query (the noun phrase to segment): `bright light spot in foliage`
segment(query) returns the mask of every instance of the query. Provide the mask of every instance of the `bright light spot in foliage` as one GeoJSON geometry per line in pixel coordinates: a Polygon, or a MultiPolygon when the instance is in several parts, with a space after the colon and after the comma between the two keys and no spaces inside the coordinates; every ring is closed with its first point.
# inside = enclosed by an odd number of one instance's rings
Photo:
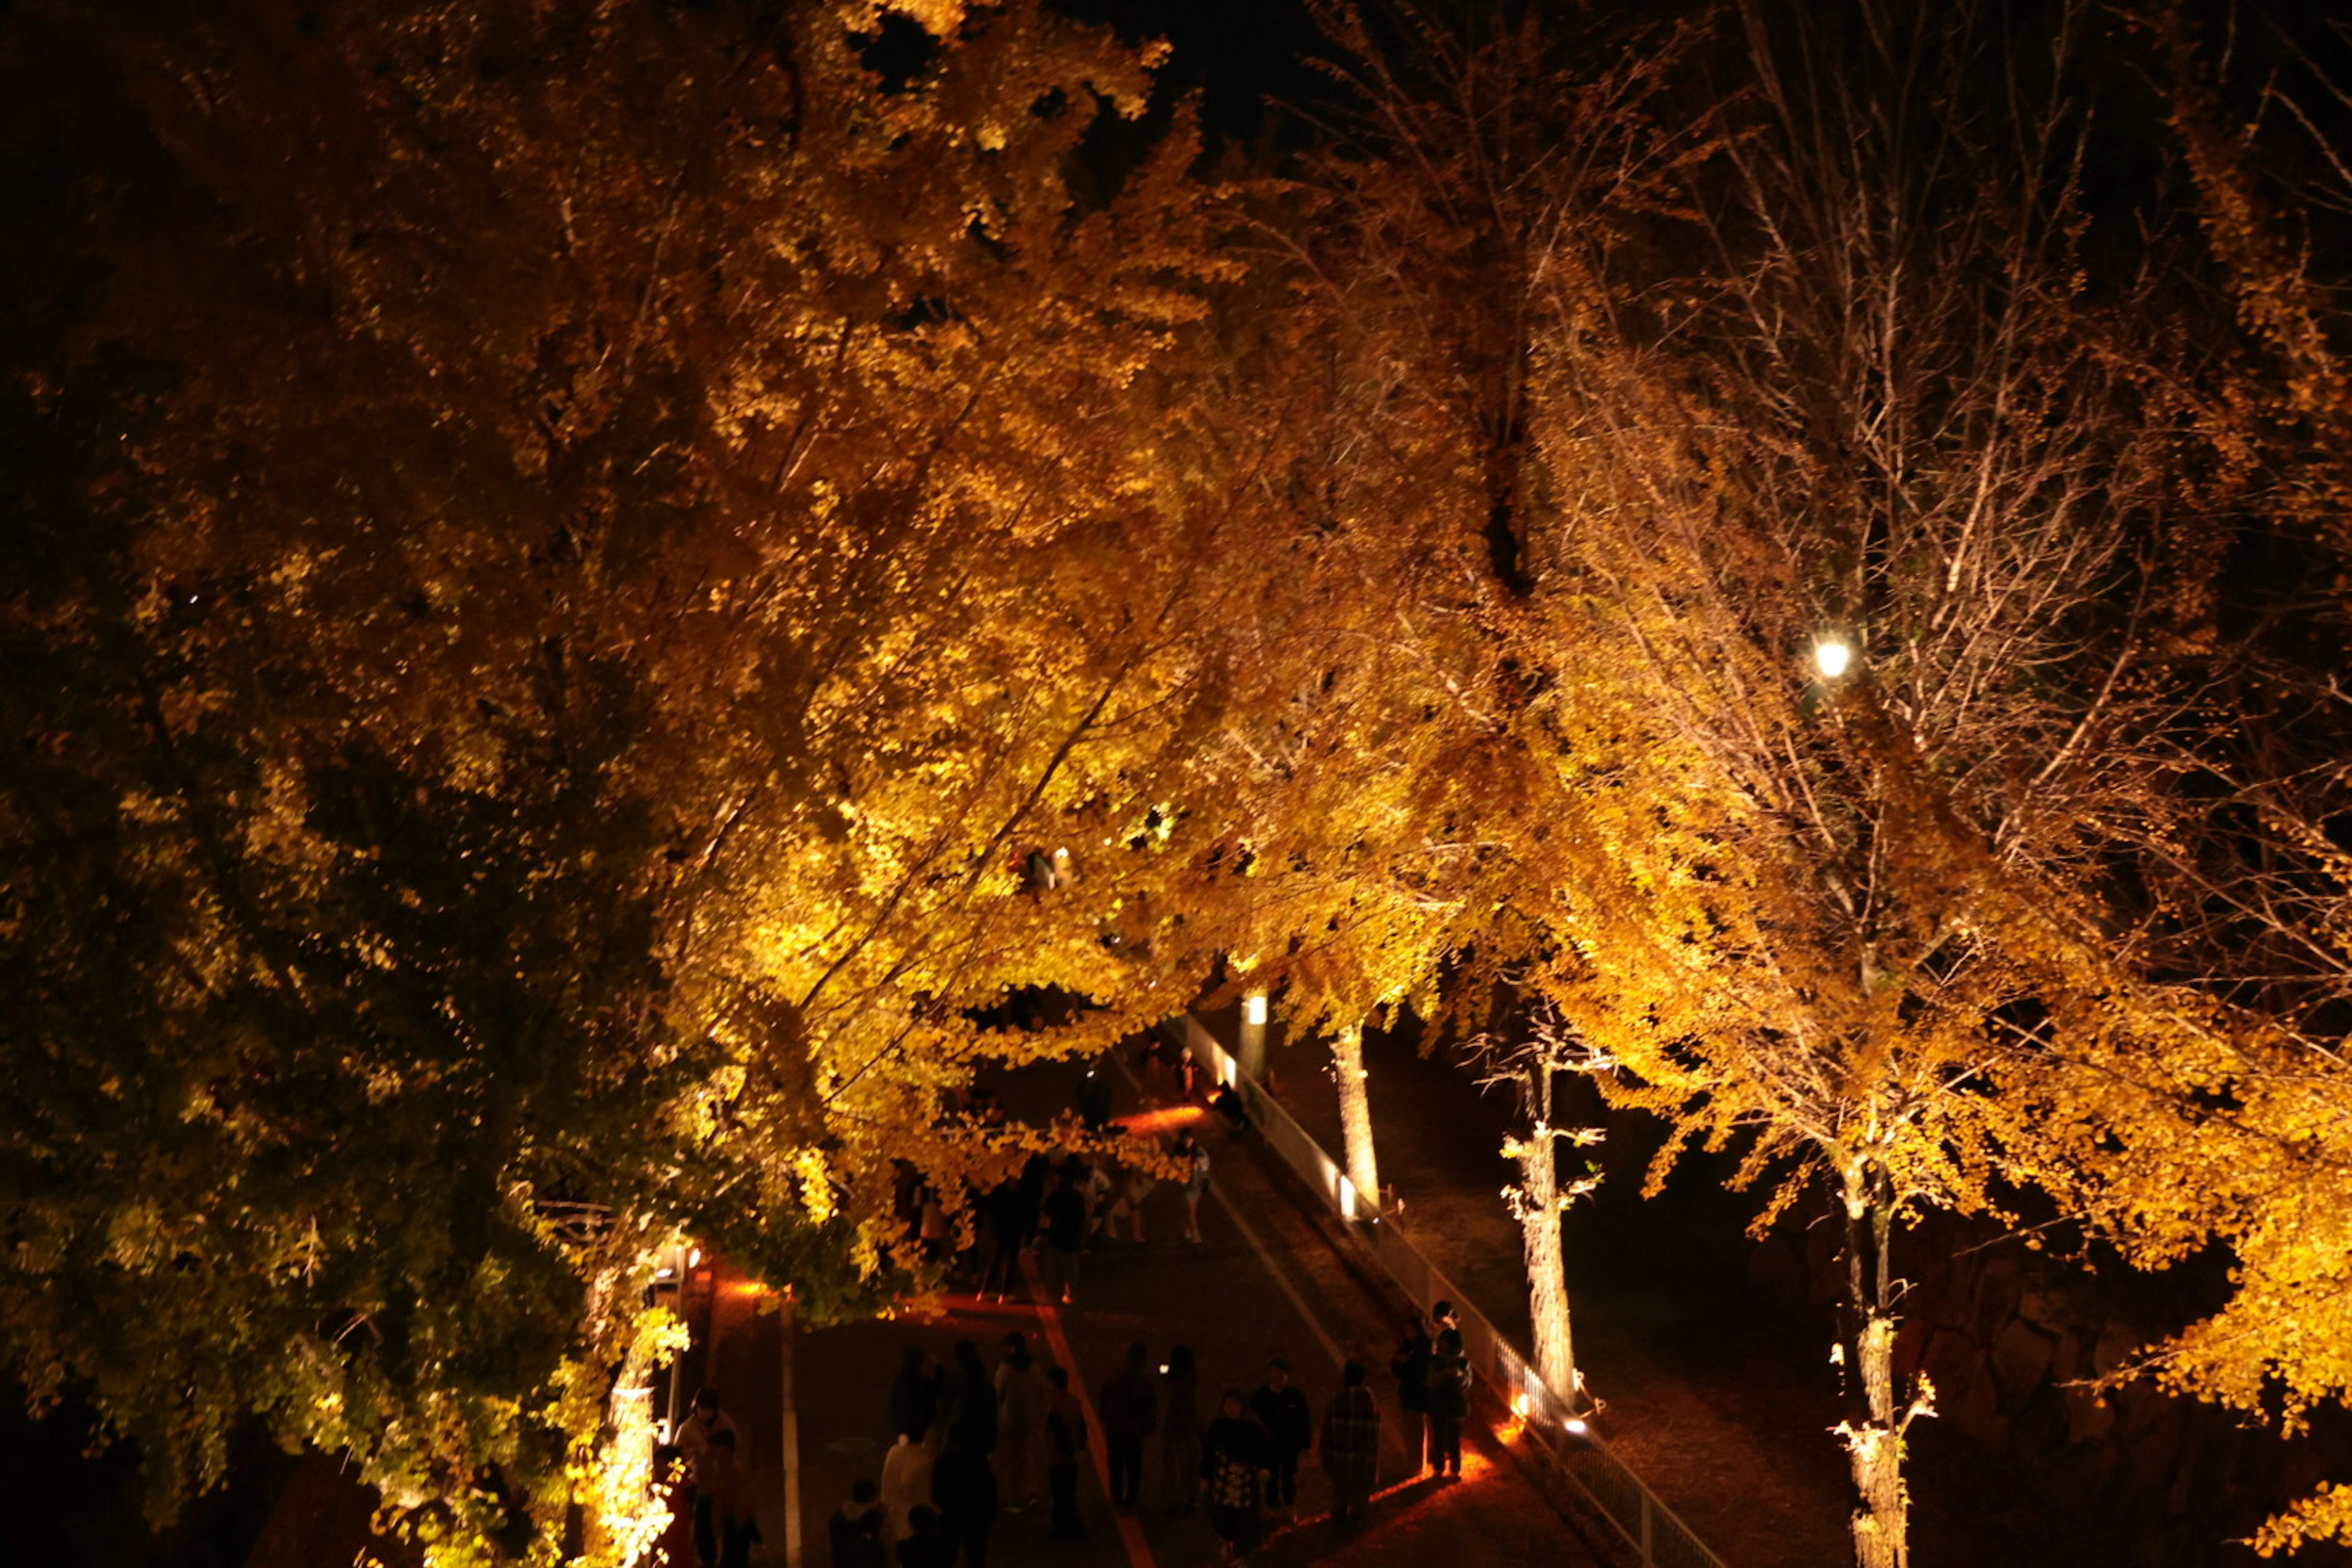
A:
{"type": "Polygon", "coordinates": [[[1244,1004],[1244,1017],[1245,1022],[1254,1026],[1263,1026],[1268,1021],[1268,997],[1263,993],[1252,993],[1245,996],[1244,1004]]]}
{"type": "Polygon", "coordinates": [[[1835,679],[1845,674],[1851,666],[1853,650],[1843,638],[1832,636],[1816,640],[1813,652],[1816,666],[1822,678],[1835,679]]]}

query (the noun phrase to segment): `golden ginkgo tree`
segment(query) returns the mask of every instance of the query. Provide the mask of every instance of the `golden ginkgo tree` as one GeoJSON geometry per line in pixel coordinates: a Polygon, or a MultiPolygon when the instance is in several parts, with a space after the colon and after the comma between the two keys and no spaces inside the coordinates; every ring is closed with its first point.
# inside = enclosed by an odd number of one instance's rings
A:
{"type": "Polygon", "coordinates": [[[438,1561],[554,1558],[574,1502],[600,1515],[593,1551],[617,1559],[643,1542],[615,1377],[642,1380],[671,1331],[645,1304],[654,1249],[680,1226],[703,1226],[817,1312],[856,1307],[888,1276],[890,1156],[951,1175],[1018,1157],[940,1111],[980,1058],[1083,1048],[1117,1026],[1016,1041],[970,1021],[1016,984],[1078,984],[1125,1021],[1174,1005],[1133,952],[1150,950],[1159,828],[1187,804],[1164,780],[1220,708],[1212,639],[1231,588],[1213,573],[1241,489],[1185,418],[1189,332],[1207,283],[1181,121],[1115,193],[1073,184],[1090,126],[1145,105],[1145,54],[1017,0],[904,17],[870,5],[246,8],[231,28],[164,7],[30,6],[9,16],[11,169],[63,137],[89,155],[26,199],[68,243],[11,258],[9,444],[41,455],[8,479],[1,962],[12,983],[0,1345],[37,1401],[77,1388],[142,1454],[157,1514],[218,1480],[239,1423],[341,1451],[438,1561]],[[1023,856],[1067,843],[1088,875],[1052,899],[1020,894],[1023,856]]]}
{"type": "Polygon", "coordinates": [[[2084,129],[2058,75],[2043,80],[2009,68],[2029,46],[1975,12],[1927,17],[1874,7],[1859,33],[1763,5],[1744,9],[1757,110],[1696,190],[1717,266],[1686,287],[1601,293],[1549,345],[1536,432],[1561,517],[1542,618],[1525,621],[1531,660],[1549,674],[1546,796],[1517,831],[1538,896],[1519,900],[1552,942],[1533,984],[1580,1037],[1614,1063],[1607,1089],[1675,1125],[1654,1182],[1692,1141],[1743,1152],[1738,1180],[1769,1184],[1762,1226],[1818,1181],[1844,1221],[1843,1331],[1857,1561],[1883,1568],[1909,1560],[1903,1437],[1933,1393],[1899,1385],[1892,1352],[1905,1281],[1895,1250],[1907,1221],[1928,1208],[1978,1209],[1994,1201],[2011,1037],[2092,1023],[2111,970],[2081,962],[2115,921],[2110,854],[2168,816],[2164,728],[2180,710],[2177,629],[2198,610],[2210,563],[2164,509],[2165,413],[2130,373],[2133,318],[2093,303],[2077,248],[2086,220],[2070,174],[2084,129]]]}

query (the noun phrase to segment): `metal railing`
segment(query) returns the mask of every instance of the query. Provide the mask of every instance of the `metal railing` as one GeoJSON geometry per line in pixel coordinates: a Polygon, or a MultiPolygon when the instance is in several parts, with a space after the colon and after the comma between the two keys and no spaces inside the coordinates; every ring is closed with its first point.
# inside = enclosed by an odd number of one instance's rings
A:
{"type": "Polygon", "coordinates": [[[1242,1074],[1236,1057],[1189,1012],[1181,1018],[1181,1044],[1221,1081],[1234,1088],[1265,1142],[1348,1225],[1349,1233],[1405,1295],[1423,1312],[1441,1300],[1452,1303],[1475,1376],[1518,1424],[1517,1448],[1538,1450],[1552,1500],[1573,1517],[1596,1517],[1637,1554],[1643,1568],[1726,1568],[1719,1558],[1616,1456],[1598,1432],[1574,1415],[1524,1357],[1412,1241],[1401,1226],[1377,1212],[1378,1199],[1359,1194],[1340,1166],[1258,1083],[1242,1074]]]}

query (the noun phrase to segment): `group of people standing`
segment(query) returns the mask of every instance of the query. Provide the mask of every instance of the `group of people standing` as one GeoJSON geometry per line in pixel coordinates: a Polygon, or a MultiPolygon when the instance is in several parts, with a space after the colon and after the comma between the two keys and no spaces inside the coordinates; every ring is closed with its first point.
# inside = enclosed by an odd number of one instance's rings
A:
{"type": "Polygon", "coordinates": [[[1457,1316],[1451,1301],[1440,1300],[1407,1331],[1391,1358],[1391,1370],[1397,1382],[1406,1453],[1416,1475],[1433,1467],[1442,1481],[1461,1479],[1463,1427],[1468,1414],[1472,1371],[1457,1316]]]}
{"type": "Polygon", "coordinates": [[[861,1479],[829,1523],[834,1568],[984,1568],[998,1515],[1049,1505],[1053,1537],[1077,1541],[1087,1532],[1077,1505],[1080,1468],[1100,1440],[1114,1508],[1129,1512],[1143,1507],[1150,1447],[1158,1440],[1162,1503],[1170,1513],[1205,1512],[1227,1560],[1242,1558],[1263,1540],[1270,1517],[1296,1518],[1300,1462],[1314,1453],[1333,1489],[1335,1519],[1360,1523],[1374,1487],[1381,1417],[1361,1363],[1349,1363],[1318,1424],[1286,1359],[1273,1358],[1255,1392],[1229,1386],[1204,1420],[1198,1361],[1189,1347],[1178,1344],[1156,1366],[1144,1344],[1133,1343],[1094,1388],[1097,1435],[1065,1367],[1040,1365],[1023,1333],[1013,1331],[992,1370],[971,1340],[957,1344],[951,1365],[940,1366],[918,1346],[908,1348],[890,1390],[888,1408],[896,1436],[878,1479],[861,1479]]]}
{"type": "MultiPolygon", "coordinates": [[[[1020,1265],[1024,1253],[1034,1255],[1046,1298],[1068,1304],[1076,1289],[1085,1255],[1122,1239],[1143,1243],[1145,1201],[1162,1181],[1155,1162],[1068,1155],[1057,1161],[1042,1154],[1032,1156],[1021,1172],[975,1197],[982,1236],[973,1255],[986,1258],[978,1281],[978,1295],[1000,1302],[1022,1291],[1020,1265]]],[[[1210,1156],[1198,1139],[1181,1131],[1153,1152],[1174,1162],[1185,1203],[1185,1239],[1200,1243],[1199,1207],[1208,1187],[1210,1156]]]]}
{"type": "Polygon", "coordinates": [[[740,1431],[723,1407],[717,1390],[706,1386],[696,1392],[688,1415],[678,1425],[673,1445],[685,1463],[692,1497],[691,1518],[693,1538],[700,1568],[748,1568],[751,1548],[761,1539],[742,1481],[740,1431]]]}

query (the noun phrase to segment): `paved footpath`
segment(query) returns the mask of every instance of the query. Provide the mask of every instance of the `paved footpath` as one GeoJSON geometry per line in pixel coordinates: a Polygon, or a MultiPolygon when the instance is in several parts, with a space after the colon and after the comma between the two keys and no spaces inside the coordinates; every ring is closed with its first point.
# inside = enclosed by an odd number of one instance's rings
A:
{"type": "MultiPolygon", "coordinates": [[[[1024,1331],[1043,1363],[1068,1365],[1090,1400],[1131,1341],[1144,1342],[1156,1364],[1175,1343],[1189,1343],[1200,1362],[1204,1419],[1223,1385],[1257,1386],[1269,1355],[1286,1355],[1318,1416],[1348,1356],[1365,1362],[1383,1406],[1382,1489],[1365,1529],[1344,1532],[1323,1520],[1329,1491],[1310,1460],[1301,1470],[1299,1523],[1279,1526],[1250,1561],[1262,1565],[1441,1563],[1446,1568],[1579,1568],[1598,1561],[1537,1492],[1497,1434],[1475,1417],[1465,1441],[1465,1482],[1454,1487],[1406,1477],[1386,1362],[1402,1327],[1395,1307],[1352,1269],[1332,1237],[1270,1170],[1261,1151],[1231,1138],[1212,1137],[1213,1183],[1198,1246],[1182,1240],[1181,1194],[1165,1183],[1147,1204],[1145,1243],[1119,1242],[1087,1257],[1071,1306],[1043,1303],[1032,1264],[1028,1300],[999,1306],[961,1294],[908,1305],[896,1318],[793,1335],[791,1396],[797,1418],[797,1489],[806,1568],[826,1565],[825,1521],[856,1479],[878,1476],[887,1442],[887,1390],[909,1344],[948,1363],[958,1340],[975,1340],[992,1368],[1006,1331],[1024,1331]]],[[[1216,1542],[1202,1515],[1173,1516],[1158,1442],[1147,1451],[1143,1508],[1122,1517],[1109,1508],[1098,1434],[1080,1497],[1089,1537],[1083,1544],[1050,1541],[1046,1508],[1001,1517],[989,1557],[995,1568],[1191,1568],[1217,1561],[1216,1542]]],[[[761,1562],[784,1562],[782,1332],[778,1319],[752,1311],[754,1292],[721,1270],[706,1286],[710,1331],[686,1361],[687,1385],[708,1376],[748,1426],[755,1501],[767,1540],[761,1562]]],[[[1013,1115],[1043,1119],[1066,1102],[1067,1076],[1045,1068],[1010,1077],[1001,1091],[1013,1115]]],[[[672,1562],[690,1564],[693,1553],[676,1534],[672,1562]]]]}

